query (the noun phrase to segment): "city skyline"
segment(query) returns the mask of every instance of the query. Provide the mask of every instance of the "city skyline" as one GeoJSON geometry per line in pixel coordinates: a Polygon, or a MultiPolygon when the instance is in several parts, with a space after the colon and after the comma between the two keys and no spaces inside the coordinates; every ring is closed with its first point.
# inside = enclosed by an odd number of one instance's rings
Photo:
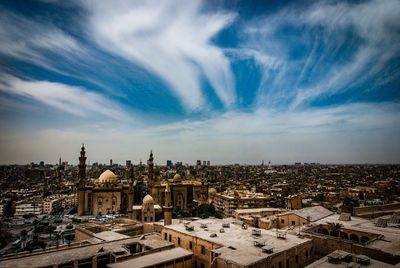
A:
{"type": "Polygon", "coordinates": [[[67,3],[60,1],[7,1],[0,4],[0,101],[1,145],[0,164],[24,164],[43,160],[47,163],[57,163],[59,157],[76,165],[80,146],[85,143],[89,162],[107,163],[111,159],[123,165],[128,160],[145,162],[151,148],[155,152],[155,163],[164,165],[167,159],[194,164],[197,159],[210,160],[212,164],[261,164],[262,160],[276,164],[292,164],[296,162],[318,162],[324,164],[400,163],[400,87],[400,42],[399,1],[314,1],[267,3],[260,1],[170,1],[166,2],[94,1],[75,0],[67,3]]]}

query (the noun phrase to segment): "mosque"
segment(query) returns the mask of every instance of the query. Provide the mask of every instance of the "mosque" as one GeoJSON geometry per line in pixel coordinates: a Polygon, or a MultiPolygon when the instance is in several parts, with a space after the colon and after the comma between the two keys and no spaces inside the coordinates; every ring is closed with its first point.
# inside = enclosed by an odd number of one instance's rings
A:
{"type": "Polygon", "coordinates": [[[133,165],[128,168],[128,183],[122,183],[111,170],[106,170],[95,180],[94,185],[88,185],[86,177],[86,154],[84,146],[82,146],[79,159],[78,188],[77,186],[78,200],[78,215],[128,214],[129,218],[145,222],[150,222],[155,221],[155,213],[164,211],[164,215],[171,215],[173,210],[186,210],[190,204],[199,204],[207,203],[208,195],[208,185],[203,182],[192,180],[183,180],[179,174],[175,174],[174,179],[162,179],[158,168],[154,167],[152,151],[147,164],[147,172],[142,173],[136,178],[134,174],[133,165]]]}

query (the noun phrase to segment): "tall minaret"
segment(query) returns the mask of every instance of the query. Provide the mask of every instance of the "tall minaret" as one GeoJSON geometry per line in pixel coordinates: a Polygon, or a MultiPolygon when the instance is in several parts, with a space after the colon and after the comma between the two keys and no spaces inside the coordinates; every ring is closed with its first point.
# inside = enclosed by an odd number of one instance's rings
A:
{"type": "Polygon", "coordinates": [[[128,172],[129,189],[128,196],[128,217],[131,218],[132,216],[132,211],[134,200],[134,169],[132,164],[131,163],[128,172]]]}
{"type": "Polygon", "coordinates": [[[168,180],[167,183],[165,191],[165,196],[164,215],[164,225],[171,225],[172,223],[172,210],[173,210],[171,198],[171,193],[169,185],[169,184],[168,180]]]}
{"type": "Polygon", "coordinates": [[[78,180],[79,178],[78,187],[78,215],[84,215],[85,211],[85,196],[86,176],[86,163],[85,148],[83,144],[82,145],[79,160],[79,167],[78,180]]]}
{"type": "Polygon", "coordinates": [[[79,180],[79,187],[85,187],[86,183],[86,159],[87,159],[85,155],[85,148],[83,144],[82,145],[79,160],[79,172],[78,176],[79,180]]]}
{"type": "Polygon", "coordinates": [[[148,176],[149,190],[150,196],[151,194],[151,188],[153,185],[154,173],[154,169],[153,156],[152,149],[150,152],[150,156],[148,162],[147,160],[148,168],[148,176]]]}

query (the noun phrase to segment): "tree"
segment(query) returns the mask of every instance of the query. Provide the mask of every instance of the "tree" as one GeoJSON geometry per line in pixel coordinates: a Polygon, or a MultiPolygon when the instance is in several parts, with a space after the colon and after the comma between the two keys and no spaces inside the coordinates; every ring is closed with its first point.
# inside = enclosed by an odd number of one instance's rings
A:
{"type": "Polygon", "coordinates": [[[41,247],[44,252],[47,246],[47,242],[46,244],[44,241],[39,241],[38,244],[40,247],[40,249],[41,247]]]}
{"type": "Polygon", "coordinates": [[[330,222],[328,222],[329,229],[331,230],[331,235],[334,235],[332,236],[338,237],[339,235],[339,230],[344,226],[340,223],[330,222]]]}
{"type": "Polygon", "coordinates": [[[58,250],[59,246],[59,241],[62,237],[60,233],[58,231],[55,235],[56,243],[56,247],[58,250]]]}
{"type": "Polygon", "coordinates": [[[57,227],[54,225],[50,225],[45,228],[46,232],[50,234],[50,240],[53,232],[54,234],[54,230],[55,231],[57,227]]]}
{"type": "Polygon", "coordinates": [[[26,245],[25,246],[26,238],[26,237],[28,233],[26,229],[23,229],[20,234],[21,238],[22,249],[24,250],[26,245]]]}
{"type": "Polygon", "coordinates": [[[75,236],[74,234],[66,234],[65,237],[66,241],[67,239],[68,245],[70,248],[71,241],[74,240],[75,236]]]}

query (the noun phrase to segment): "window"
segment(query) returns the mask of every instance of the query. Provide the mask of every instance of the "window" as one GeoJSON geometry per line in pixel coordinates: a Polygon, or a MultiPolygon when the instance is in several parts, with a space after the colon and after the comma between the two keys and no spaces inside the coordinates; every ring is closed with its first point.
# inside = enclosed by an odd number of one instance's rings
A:
{"type": "Polygon", "coordinates": [[[172,235],[169,235],[169,242],[173,241],[172,240],[172,235]]]}
{"type": "Polygon", "coordinates": [[[181,244],[181,240],[178,236],[178,245],[180,245],[181,244]]]}
{"type": "Polygon", "coordinates": [[[305,253],[307,254],[305,254],[307,259],[308,259],[309,254],[308,253],[307,249],[305,253]]]}
{"type": "Polygon", "coordinates": [[[167,233],[164,233],[164,240],[167,240],[167,233]]]}
{"type": "Polygon", "coordinates": [[[201,254],[205,255],[205,247],[203,246],[201,246],[201,254]]]}
{"type": "Polygon", "coordinates": [[[286,262],[286,268],[289,268],[289,259],[287,259],[286,262]]]}
{"type": "Polygon", "coordinates": [[[193,242],[191,240],[189,243],[189,247],[192,251],[193,247],[193,242]]]}
{"type": "Polygon", "coordinates": [[[283,219],[281,219],[281,223],[284,224],[285,222],[285,220],[283,219]]]}
{"type": "Polygon", "coordinates": [[[205,268],[205,267],[204,263],[201,263],[201,268],[205,268]]]}
{"type": "Polygon", "coordinates": [[[292,221],[292,225],[295,225],[295,221],[292,221]]]}
{"type": "Polygon", "coordinates": [[[282,268],[282,262],[279,262],[279,268],[282,268]]]}
{"type": "Polygon", "coordinates": [[[147,222],[147,217],[144,217],[144,221],[147,222]]]}
{"type": "Polygon", "coordinates": [[[153,217],[150,217],[150,221],[153,222],[153,217]]]}
{"type": "Polygon", "coordinates": [[[296,261],[296,265],[298,262],[298,255],[295,256],[296,261]]]}
{"type": "Polygon", "coordinates": [[[136,218],[138,219],[136,220],[140,220],[140,216],[138,214],[136,218]]]}
{"type": "Polygon", "coordinates": [[[98,201],[98,206],[101,206],[102,204],[102,202],[100,201],[98,201]]]}

